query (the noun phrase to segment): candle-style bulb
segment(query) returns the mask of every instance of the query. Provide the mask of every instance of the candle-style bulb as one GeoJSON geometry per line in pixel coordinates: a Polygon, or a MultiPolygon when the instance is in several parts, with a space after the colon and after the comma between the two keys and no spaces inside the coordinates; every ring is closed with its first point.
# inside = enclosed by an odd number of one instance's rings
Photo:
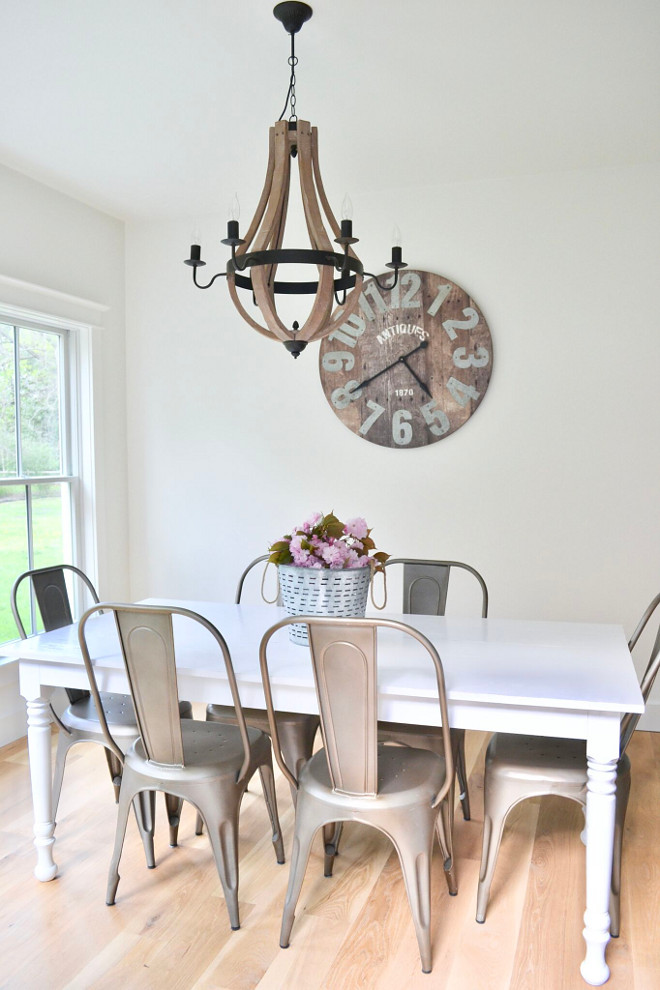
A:
{"type": "Polygon", "coordinates": [[[346,194],[342,202],[341,211],[341,216],[342,220],[353,220],[353,206],[350,197],[346,194]]]}
{"type": "Polygon", "coordinates": [[[229,203],[227,214],[228,221],[234,221],[238,222],[240,219],[240,205],[237,194],[236,192],[229,203]]]}
{"type": "Polygon", "coordinates": [[[401,243],[402,237],[401,232],[399,226],[395,224],[392,230],[392,244],[397,247],[401,247],[401,243]]]}

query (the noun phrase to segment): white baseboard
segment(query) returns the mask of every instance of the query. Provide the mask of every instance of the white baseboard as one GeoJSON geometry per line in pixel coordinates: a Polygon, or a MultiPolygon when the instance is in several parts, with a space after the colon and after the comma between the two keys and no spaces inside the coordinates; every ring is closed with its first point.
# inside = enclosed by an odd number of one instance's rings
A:
{"type": "Polygon", "coordinates": [[[16,662],[0,663],[0,746],[4,746],[13,741],[26,735],[27,729],[26,711],[24,699],[20,696],[18,688],[18,666],[16,662]]]}

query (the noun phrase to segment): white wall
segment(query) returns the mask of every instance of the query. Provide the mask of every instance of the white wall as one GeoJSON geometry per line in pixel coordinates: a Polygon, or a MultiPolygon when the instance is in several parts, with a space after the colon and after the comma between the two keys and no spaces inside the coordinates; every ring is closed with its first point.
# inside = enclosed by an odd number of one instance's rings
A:
{"type": "MultiPolygon", "coordinates": [[[[128,594],[126,463],[124,288],[124,223],[84,205],[18,173],[0,166],[0,303],[99,326],[91,332],[94,395],[93,424],[96,530],[96,546],[85,547],[85,566],[96,579],[103,598],[120,597],[128,594]]],[[[1,745],[20,734],[24,723],[24,706],[17,692],[16,664],[10,664],[0,670],[1,745]]]]}
{"type": "MultiPolygon", "coordinates": [[[[353,195],[355,229],[361,237],[360,254],[368,269],[382,272],[394,220],[403,228],[405,257],[412,267],[443,273],[471,292],[489,321],[494,343],[494,369],[488,393],[477,413],[460,431],[426,449],[386,450],[367,443],[342,426],[326,403],[319,383],[317,344],[297,360],[241,323],[221,281],[205,293],[194,289],[184,264],[194,222],[135,224],[127,229],[127,403],[129,434],[131,595],[172,595],[199,599],[232,596],[239,568],[312,510],[333,510],[341,516],[366,515],[380,549],[396,555],[448,557],[469,561],[484,574],[491,593],[491,615],[621,622],[629,632],[660,585],[660,539],[656,503],[660,470],[655,456],[660,418],[656,389],[660,344],[655,302],[660,251],[660,168],[644,166],[548,174],[420,188],[411,183],[387,196],[353,195]]],[[[202,226],[209,273],[224,267],[223,218],[208,218],[202,226]]]]}

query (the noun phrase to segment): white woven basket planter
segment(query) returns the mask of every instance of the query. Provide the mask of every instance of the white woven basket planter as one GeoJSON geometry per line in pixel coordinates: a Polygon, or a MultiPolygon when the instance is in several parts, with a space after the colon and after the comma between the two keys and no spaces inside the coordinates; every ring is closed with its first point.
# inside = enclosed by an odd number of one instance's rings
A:
{"type": "MultiPolygon", "coordinates": [[[[337,570],[305,568],[292,565],[278,565],[281,601],[289,615],[311,614],[348,617],[365,615],[371,574],[371,569],[367,567],[337,570]]],[[[307,627],[303,624],[293,624],[288,628],[291,641],[300,645],[308,645],[307,627]]]]}

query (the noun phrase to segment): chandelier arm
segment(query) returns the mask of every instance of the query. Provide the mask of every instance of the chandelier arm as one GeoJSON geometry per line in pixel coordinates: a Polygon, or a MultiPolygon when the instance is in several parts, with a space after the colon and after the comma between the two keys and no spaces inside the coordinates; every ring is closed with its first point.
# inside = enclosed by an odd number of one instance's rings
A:
{"type": "Polygon", "coordinates": [[[207,289],[212,286],[216,279],[223,277],[227,277],[228,273],[226,272],[219,272],[212,277],[208,283],[204,285],[200,284],[197,280],[196,273],[196,267],[193,267],[193,281],[196,287],[203,289],[207,289]]]}
{"type": "MultiPolygon", "coordinates": [[[[374,273],[364,272],[365,276],[372,278],[379,288],[383,291],[388,291],[394,288],[398,284],[399,276],[399,268],[397,267],[394,274],[394,279],[390,285],[381,283],[379,279],[374,273]]],[[[405,265],[401,265],[401,267],[408,267],[405,265]]]]}

